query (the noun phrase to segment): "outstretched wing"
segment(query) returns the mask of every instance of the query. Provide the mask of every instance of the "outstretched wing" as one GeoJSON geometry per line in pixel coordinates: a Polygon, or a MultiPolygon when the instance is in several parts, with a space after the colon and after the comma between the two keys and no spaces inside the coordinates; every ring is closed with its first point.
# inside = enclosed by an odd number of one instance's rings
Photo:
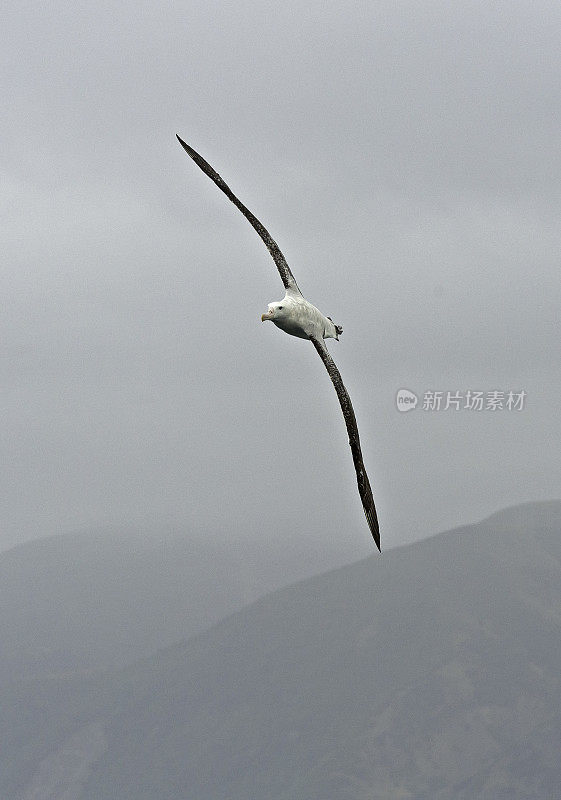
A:
{"type": "Polygon", "coordinates": [[[357,422],[349,395],[343,383],[340,373],[331,356],[323,340],[312,338],[313,343],[325,366],[335,388],[344,417],[356,472],[359,492],[369,527],[377,547],[381,552],[379,526],[373,497],[367,474],[364,466],[360,444],[357,422]]]}
{"type": "Polygon", "coordinates": [[[218,173],[195,151],[176,134],[177,139],[188,154],[200,168],[217,185],[245,216],[264,242],[276,265],[285,288],[301,295],[300,291],[293,275],[280,249],[267,230],[262,224],[233,193],[218,173]]]}

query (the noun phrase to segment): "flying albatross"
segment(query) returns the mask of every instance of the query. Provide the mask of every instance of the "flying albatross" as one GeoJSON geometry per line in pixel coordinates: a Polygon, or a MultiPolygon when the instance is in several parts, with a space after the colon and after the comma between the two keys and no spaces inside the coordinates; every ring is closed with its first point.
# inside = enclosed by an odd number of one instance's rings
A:
{"type": "Polygon", "coordinates": [[[286,261],[278,246],[264,226],[241,202],[233,193],[218,173],[194,150],[177,135],[179,143],[198,166],[227,196],[248,220],[263,241],[275,262],[286,291],[284,300],[268,304],[268,311],[261,316],[262,321],[270,320],[280,329],[291,335],[310,340],[321,358],[335,388],[344,417],[356,473],[359,492],[368,524],[376,545],[380,551],[380,532],[372,492],[363,461],[356,419],[349,395],[343,383],[340,373],[323,341],[328,338],[338,339],[343,330],[304,298],[286,261]]]}

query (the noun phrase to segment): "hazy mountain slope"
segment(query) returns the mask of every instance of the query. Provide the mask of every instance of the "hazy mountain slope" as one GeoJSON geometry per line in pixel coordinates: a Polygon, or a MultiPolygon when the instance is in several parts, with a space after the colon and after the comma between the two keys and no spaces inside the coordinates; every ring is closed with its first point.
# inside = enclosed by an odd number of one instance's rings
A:
{"type": "Polygon", "coordinates": [[[30,542],[0,554],[0,682],[23,676],[40,676],[120,666],[148,655],[160,648],[185,639],[275,588],[323,571],[324,565],[335,566],[352,559],[352,553],[327,542],[321,556],[310,553],[305,539],[292,549],[264,537],[260,543],[234,542],[224,533],[211,532],[206,539],[193,533],[161,527],[150,530],[112,530],[64,535],[30,542]]]}
{"type": "MultiPolygon", "coordinates": [[[[523,505],[480,524],[452,531],[275,592],[191,639],[115,675],[74,688],[67,712],[59,716],[50,751],[42,749],[42,786],[72,787],[74,800],[292,800],[365,800],[393,798],[482,800],[548,798],[561,783],[560,749],[561,713],[561,503],[523,505]]],[[[38,757],[34,775],[19,771],[19,798],[39,800],[64,796],[37,793],[38,757]]],[[[41,705],[47,720],[57,702],[43,686],[41,705]]],[[[32,749],[34,732],[29,725],[28,744],[32,749]]]]}

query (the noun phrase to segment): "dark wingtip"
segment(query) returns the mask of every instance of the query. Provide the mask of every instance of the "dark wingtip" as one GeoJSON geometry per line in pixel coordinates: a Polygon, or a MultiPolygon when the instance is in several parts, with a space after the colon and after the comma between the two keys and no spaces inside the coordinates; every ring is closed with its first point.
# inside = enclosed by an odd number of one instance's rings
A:
{"type": "Polygon", "coordinates": [[[195,150],[194,152],[191,147],[182,140],[178,134],[175,135],[177,139],[181,145],[191,158],[193,158],[195,154],[195,150]]]}
{"type": "Polygon", "coordinates": [[[381,554],[381,540],[378,521],[375,509],[373,507],[366,512],[367,520],[372,536],[377,547],[381,554]]]}

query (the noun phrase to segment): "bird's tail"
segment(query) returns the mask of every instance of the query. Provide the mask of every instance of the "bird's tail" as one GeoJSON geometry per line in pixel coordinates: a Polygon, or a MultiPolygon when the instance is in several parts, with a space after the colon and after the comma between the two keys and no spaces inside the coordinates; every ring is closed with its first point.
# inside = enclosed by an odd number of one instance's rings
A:
{"type": "Polygon", "coordinates": [[[333,324],[335,328],[336,334],[336,339],[338,340],[339,335],[343,334],[343,329],[341,325],[336,325],[333,321],[331,317],[327,317],[333,324]]]}

